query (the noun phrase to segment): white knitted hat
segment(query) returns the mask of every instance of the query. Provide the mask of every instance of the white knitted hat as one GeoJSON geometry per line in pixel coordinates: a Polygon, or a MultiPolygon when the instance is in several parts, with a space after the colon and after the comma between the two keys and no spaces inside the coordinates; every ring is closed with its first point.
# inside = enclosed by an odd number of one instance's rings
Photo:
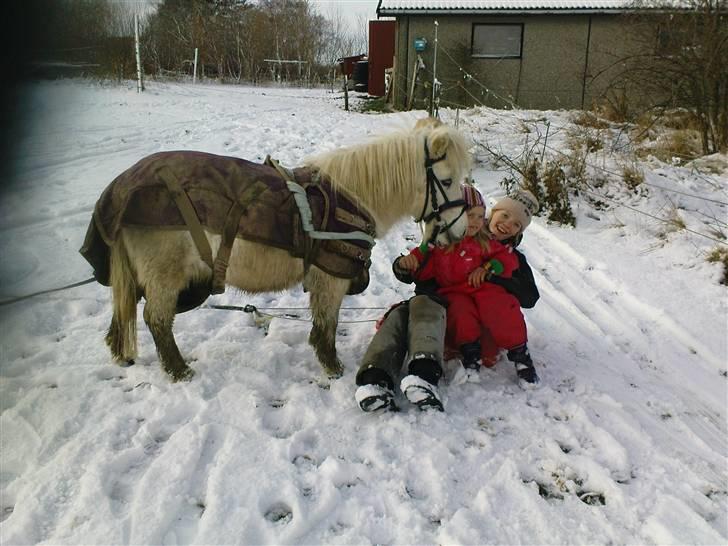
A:
{"type": "Polygon", "coordinates": [[[492,213],[498,210],[505,210],[514,215],[522,225],[521,233],[525,230],[531,222],[532,216],[538,212],[539,208],[539,203],[535,196],[528,190],[519,189],[514,193],[499,200],[492,208],[492,213]]]}

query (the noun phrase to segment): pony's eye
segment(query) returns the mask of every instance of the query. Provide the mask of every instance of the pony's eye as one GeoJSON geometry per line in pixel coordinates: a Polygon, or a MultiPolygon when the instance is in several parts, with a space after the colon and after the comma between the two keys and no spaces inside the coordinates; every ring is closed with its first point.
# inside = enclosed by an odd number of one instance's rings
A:
{"type": "Polygon", "coordinates": [[[440,181],[443,186],[447,188],[449,188],[452,184],[452,179],[445,179],[440,181]]]}

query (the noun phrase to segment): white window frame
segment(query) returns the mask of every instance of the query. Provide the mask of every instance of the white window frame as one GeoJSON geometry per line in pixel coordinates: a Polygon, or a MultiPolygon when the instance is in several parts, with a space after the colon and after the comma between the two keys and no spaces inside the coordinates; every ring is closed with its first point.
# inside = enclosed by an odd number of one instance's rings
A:
{"type": "Polygon", "coordinates": [[[522,57],[524,24],[522,23],[473,23],[471,35],[471,56],[475,58],[494,58],[498,59],[505,58],[510,58],[517,59],[522,57]],[[475,42],[476,32],[478,28],[493,28],[495,27],[508,27],[517,28],[519,32],[518,49],[517,53],[500,54],[498,53],[475,53],[475,42]]]}

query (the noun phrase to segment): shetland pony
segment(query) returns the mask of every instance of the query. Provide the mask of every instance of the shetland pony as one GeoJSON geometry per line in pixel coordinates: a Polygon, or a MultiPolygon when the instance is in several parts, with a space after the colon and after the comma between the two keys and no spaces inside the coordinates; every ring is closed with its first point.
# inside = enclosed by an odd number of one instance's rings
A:
{"type": "MultiPolygon", "coordinates": [[[[437,200],[430,199],[439,192],[440,203],[461,199],[460,183],[469,173],[471,158],[465,138],[453,128],[436,122],[420,122],[414,129],[384,135],[361,144],[337,149],[306,159],[304,165],[318,170],[330,179],[334,187],[354,198],[375,220],[377,237],[383,237],[396,222],[406,217],[430,219],[423,236],[428,237],[439,221],[437,237],[445,243],[459,238],[465,233],[467,222],[460,206],[437,212],[437,200]],[[439,189],[432,187],[433,173],[439,189]]],[[[188,231],[156,228],[123,227],[111,248],[110,263],[110,283],[112,288],[113,314],[106,340],[114,358],[120,363],[132,362],[136,354],[136,307],[142,293],[145,299],[143,318],[151,333],[163,368],[173,381],[188,379],[195,373],[184,361],[173,336],[173,326],[178,296],[189,284],[210,282],[212,273],[210,268],[201,258],[188,231]]],[[[313,322],[309,340],[326,374],[332,378],[339,377],[344,369],[337,356],[335,340],[340,305],[351,281],[330,275],[313,265],[305,273],[303,261],[278,248],[237,238],[232,247],[225,283],[248,293],[283,291],[302,282],[309,293],[313,322]]],[[[221,236],[205,231],[214,255],[220,246],[221,236]]]]}

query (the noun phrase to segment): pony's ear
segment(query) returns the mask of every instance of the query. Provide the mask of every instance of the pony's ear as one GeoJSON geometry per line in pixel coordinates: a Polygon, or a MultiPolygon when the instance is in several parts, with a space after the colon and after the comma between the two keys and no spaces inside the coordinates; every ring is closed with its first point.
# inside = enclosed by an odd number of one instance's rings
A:
{"type": "Polygon", "coordinates": [[[427,139],[428,148],[432,159],[442,158],[445,154],[452,141],[451,138],[449,128],[445,126],[435,127],[428,136],[427,139]]]}

